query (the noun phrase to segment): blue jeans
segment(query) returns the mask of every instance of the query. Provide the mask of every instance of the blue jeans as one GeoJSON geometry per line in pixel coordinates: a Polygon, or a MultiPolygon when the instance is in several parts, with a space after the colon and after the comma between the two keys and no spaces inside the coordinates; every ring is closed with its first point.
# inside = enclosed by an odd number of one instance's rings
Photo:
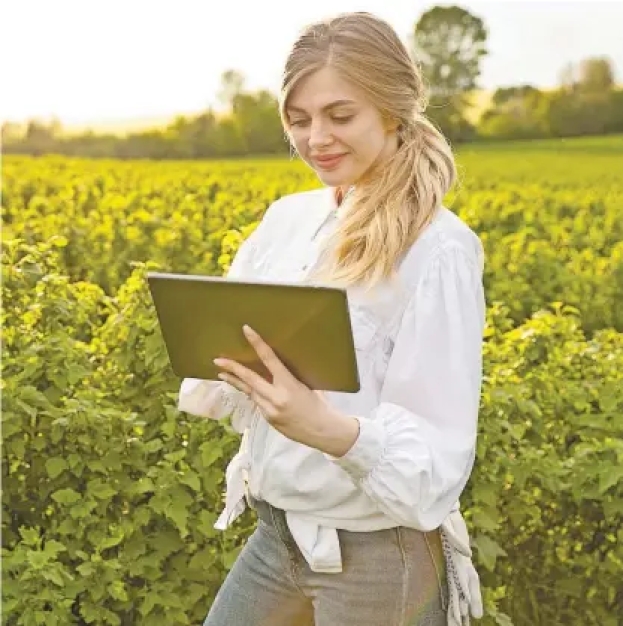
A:
{"type": "Polygon", "coordinates": [[[257,511],[258,525],[242,550],[219,591],[203,626],[446,626],[447,594],[445,563],[438,531],[426,533],[405,527],[369,532],[338,531],[344,570],[340,573],[316,573],[310,569],[288,529],[284,512],[264,502],[252,500],[248,503],[257,511]]]}

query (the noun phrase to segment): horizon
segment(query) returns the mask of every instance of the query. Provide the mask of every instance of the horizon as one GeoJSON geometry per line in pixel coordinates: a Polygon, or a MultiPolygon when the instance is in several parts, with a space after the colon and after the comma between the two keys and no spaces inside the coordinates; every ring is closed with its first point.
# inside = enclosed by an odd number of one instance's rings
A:
{"type": "MultiPolygon", "coordinates": [[[[434,6],[456,4],[452,2],[414,2],[407,6],[403,0],[387,0],[379,10],[371,0],[357,3],[351,0],[317,0],[312,5],[291,6],[287,15],[270,10],[270,0],[259,6],[248,0],[237,0],[219,8],[217,13],[200,0],[181,0],[153,5],[141,0],[125,6],[121,0],[95,0],[87,5],[73,0],[59,0],[51,5],[41,0],[24,0],[4,7],[5,23],[27,24],[30,30],[25,34],[17,27],[7,29],[0,43],[6,58],[16,57],[18,61],[5,68],[5,88],[0,107],[0,120],[21,124],[32,119],[48,122],[56,118],[66,130],[151,124],[158,126],[180,115],[192,115],[218,106],[218,94],[222,72],[230,68],[239,71],[246,77],[245,90],[267,89],[276,94],[282,62],[299,29],[310,21],[348,10],[369,10],[390,22],[404,42],[422,13],[434,6]],[[267,31],[255,26],[263,19],[276,28],[267,37],[267,31]],[[38,45],[24,45],[25,36],[38,45]],[[97,19],[97,31],[93,31],[93,21],[97,19]]],[[[622,82],[623,46],[617,25],[623,23],[623,3],[552,0],[548,2],[469,0],[455,3],[483,19],[488,32],[487,47],[490,53],[482,62],[478,90],[490,93],[499,88],[527,84],[544,90],[556,88],[565,65],[598,56],[611,59],[617,84],[622,82]]]]}

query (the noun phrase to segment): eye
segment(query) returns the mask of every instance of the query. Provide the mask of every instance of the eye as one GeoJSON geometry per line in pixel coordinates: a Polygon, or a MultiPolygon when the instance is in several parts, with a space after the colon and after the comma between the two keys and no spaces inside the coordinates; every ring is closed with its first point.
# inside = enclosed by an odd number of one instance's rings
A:
{"type": "Polygon", "coordinates": [[[354,115],[348,115],[346,116],[333,116],[332,119],[335,123],[341,124],[345,124],[351,121],[354,117],[354,115]]]}
{"type": "Polygon", "coordinates": [[[307,124],[308,124],[308,120],[302,119],[297,119],[295,120],[290,120],[290,126],[295,127],[301,127],[307,124]]]}

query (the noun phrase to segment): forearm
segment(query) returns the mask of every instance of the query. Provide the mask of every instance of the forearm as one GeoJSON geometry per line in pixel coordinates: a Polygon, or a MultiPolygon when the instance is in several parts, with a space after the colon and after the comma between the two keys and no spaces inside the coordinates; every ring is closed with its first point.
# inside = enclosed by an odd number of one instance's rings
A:
{"type": "Polygon", "coordinates": [[[319,425],[309,436],[306,444],[334,457],[338,458],[346,454],[352,447],[358,438],[359,432],[359,423],[357,419],[353,417],[340,412],[328,406],[327,410],[322,420],[320,420],[319,425]]]}

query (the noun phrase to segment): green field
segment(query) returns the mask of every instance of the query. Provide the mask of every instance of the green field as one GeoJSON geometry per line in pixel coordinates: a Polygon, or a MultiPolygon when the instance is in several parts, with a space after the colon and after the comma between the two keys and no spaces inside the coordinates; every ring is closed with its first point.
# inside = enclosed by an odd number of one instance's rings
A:
{"type": "MultiPolygon", "coordinates": [[[[62,251],[62,267],[73,280],[88,280],[113,293],[129,276],[134,262],[154,261],[167,270],[220,273],[240,240],[258,221],[269,203],[282,195],[319,186],[314,174],[300,162],[284,160],[215,162],[128,162],[71,160],[59,158],[6,157],[4,165],[4,239],[19,237],[31,244],[59,235],[68,240],[62,251]]],[[[488,144],[463,148],[458,154],[461,182],[445,201],[481,235],[487,254],[486,276],[489,300],[506,302],[517,321],[556,300],[578,307],[587,330],[610,326],[623,331],[623,311],[616,304],[623,301],[623,167],[623,136],[569,140],[488,144]]]]}
{"type": "MultiPolygon", "coordinates": [[[[298,161],[253,159],[227,162],[148,162],[5,156],[3,196],[3,595],[5,624],[198,624],[254,522],[249,514],[224,536],[210,528],[221,506],[223,469],[239,442],[229,427],[178,413],[175,406],[179,380],[171,373],[143,276],[147,268],[221,275],[244,237],[257,225],[269,203],[283,195],[319,186],[314,174],[298,161]]],[[[623,136],[552,141],[475,144],[458,149],[460,181],[445,203],[479,233],[487,253],[485,276],[489,314],[477,465],[462,503],[474,543],[474,558],[482,579],[488,615],[480,624],[616,625],[623,601],[620,579],[623,557],[623,136]]]]}

